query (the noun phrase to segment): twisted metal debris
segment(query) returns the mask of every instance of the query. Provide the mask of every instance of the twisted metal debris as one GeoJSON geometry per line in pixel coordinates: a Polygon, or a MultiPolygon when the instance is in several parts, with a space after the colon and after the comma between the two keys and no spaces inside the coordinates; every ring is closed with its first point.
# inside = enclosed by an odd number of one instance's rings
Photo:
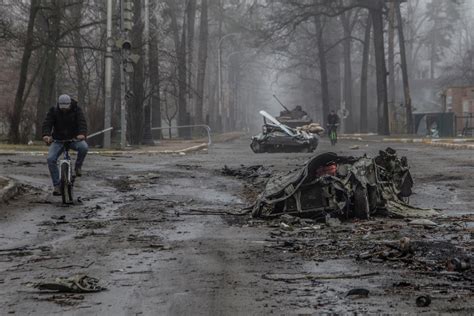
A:
{"type": "Polygon", "coordinates": [[[344,219],[355,217],[365,219],[376,213],[384,213],[391,216],[402,217],[409,216],[420,216],[432,214],[429,210],[421,210],[407,204],[408,199],[412,193],[413,182],[406,157],[398,157],[395,150],[388,148],[384,151],[380,151],[378,156],[374,158],[364,156],[357,158],[346,156],[340,156],[330,152],[316,156],[308,161],[301,169],[282,175],[277,175],[269,180],[264,190],[258,197],[253,209],[253,217],[273,217],[288,214],[319,219],[324,219],[328,217],[338,217],[344,219]]]}

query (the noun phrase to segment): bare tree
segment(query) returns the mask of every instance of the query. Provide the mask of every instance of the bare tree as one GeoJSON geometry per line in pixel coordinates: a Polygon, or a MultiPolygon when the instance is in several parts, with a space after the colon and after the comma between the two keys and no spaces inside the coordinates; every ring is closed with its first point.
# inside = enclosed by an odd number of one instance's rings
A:
{"type": "Polygon", "coordinates": [[[403,21],[399,1],[395,5],[395,9],[397,18],[398,28],[398,34],[400,51],[401,61],[401,66],[403,83],[405,104],[406,113],[407,131],[409,134],[414,132],[414,127],[410,89],[408,73],[408,68],[406,56],[405,43],[405,38],[403,30],[403,21]]]}
{"type": "Polygon", "coordinates": [[[205,84],[206,71],[207,65],[208,43],[209,34],[208,27],[208,0],[201,0],[201,11],[200,24],[199,43],[198,62],[197,85],[197,97],[195,111],[195,120],[196,124],[200,124],[204,123],[203,116],[204,88],[205,84]]]}
{"type": "Polygon", "coordinates": [[[374,43],[376,66],[377,90],[377,101],[378,123],[378,133],[381,135],[390,135],[389,126],[387,84],[386,74],[387,75],[385,59],[383,13],[383,3],[377,0],[372,0],[370,3],[370,12],[374,29],[374,43]]]}
{"type": "Polygon", "coordinates": [[[25,100],[24,96],[27,80],[28,70],[34,42],[34,29],[36,18],[38,13],[40,0],[32,0],[31,3],[25,42],[22,59],[20,67],[20,77],[16,94],[13,112],[10,119],[9,141],[12,143],[19,143],[21,139],[19,127],[20,125],[25,100]]]}
{"type": "Polygon", "coordinates": [[[44,52],[45,64],[42,71],[38,89],[39,93],[36,112],[36,138],[41,138],[41,129],[40,127],[48,109],[53,105],[56,94],[55,88],[56,82],[56,77],[58,70],[58,60],[59,42],[61,34],[61,23],[64,10],[62,6],[61,1],[57,0],[48,1],[42,0],[40,14],[41,18],[39,22],[39,30],[46,35],[43,48],[44,52]]]}
{"type": "Polygon", "coordinates": [[[367,19],[365,30],[364,41],[362,61],[360,95],[360,130],[363,134],[368,132],[368,76],[369,60],[371,44],[372,18],[368,12],[367,19]]]}
{"type": "Polygon", "coordinates": [[[134,70],[131,77],[131,85],[133,93],[128,102],[129,109],[128,114],[128,121],[130,134],[129,135],[131,144],[137,145],[142,141],[144,129],[143,130],[145,93],[144,88],[145,77],[144,70],[144,52],[143,47],[144,43],[143,38],[143,30],[144,26],[142,18],[142,0],[136,0],[134,4],[134,23],[132,31],[132,36],[134,43],[133,53],[140,55],[140,58],[133,68],[134,70]]]}
{"type": "MultiPolygon", "coordinates": [[[[150,79],[151,99],[152,127],[161,127],[161,123],[162,115],[161,117],[160,83],[159,51],[159,45],[160,41],[159,36],[159,29],[157,13],[157,3],[153,0],[149,12],[150,16],[149,16],[151,27],[149,42],[150,47],[149,54],[149,73],[150,79]]],[[[162,134],[160,130],[152,134],[157,138],[161,138],[162,134]]]]}

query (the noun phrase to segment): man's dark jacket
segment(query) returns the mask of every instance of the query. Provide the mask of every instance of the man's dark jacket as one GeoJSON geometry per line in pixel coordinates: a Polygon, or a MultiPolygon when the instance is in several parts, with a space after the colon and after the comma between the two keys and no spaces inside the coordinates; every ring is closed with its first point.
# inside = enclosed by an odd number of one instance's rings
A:
{"type": "Polygon", "coordinates": [[[340,119],[338,115],[336,114],[329,114],[327,118],[327,123],[331,125],[339,124],[340,123],[340,119]]]}
{"type": "Polygon", "coordinates": [[[87,136],[87,123],[82,109],[78,106],[76,101],[72,99],[71,103],[71,107],[68,111],[64,112],[60,110],[58,104],[55,106],[50,108],[42,125],[42,136],[51,136],[52,134],[53,139],[60,140],[65,140],[72,139],[79,135],[87,136]]]}

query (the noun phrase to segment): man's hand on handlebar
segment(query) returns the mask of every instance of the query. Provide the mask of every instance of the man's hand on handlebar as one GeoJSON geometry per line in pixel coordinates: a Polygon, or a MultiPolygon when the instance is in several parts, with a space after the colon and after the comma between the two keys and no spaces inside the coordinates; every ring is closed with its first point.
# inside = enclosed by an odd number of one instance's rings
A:
{"type": "Polygon", "coordinates": [[[45,144],[49,146],[52,142],[53,140],[51,136],[43,136],[43,140],[45,143],[45,144]]]}
{"type": "Polygon", "coordinates": [[[86,139],[85,135],[77,135],[76,138],[78,141],[82,141],[86,139]]]}

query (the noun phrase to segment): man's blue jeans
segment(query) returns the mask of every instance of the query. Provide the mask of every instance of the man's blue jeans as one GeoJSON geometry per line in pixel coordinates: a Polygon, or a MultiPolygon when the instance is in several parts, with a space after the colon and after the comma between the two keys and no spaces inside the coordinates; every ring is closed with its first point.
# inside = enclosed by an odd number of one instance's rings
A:
{"type": "MultiPolygon", "coordinates": [[[[54,187],[60,185],[59,173],[59,169],[57,163],[59,156],[63,153],[64,149],[64,145],[65,144],[61,143],[54,142],[50,145],[47,160],[48,166],[54,187]]],[[[74,142],[70,144],[70,149],[77,151],[77,157],[75,165],[75,168],[81,168],[88,151],[88,144],[84,141],[80,141],[78,142],[74,142]]]]}

